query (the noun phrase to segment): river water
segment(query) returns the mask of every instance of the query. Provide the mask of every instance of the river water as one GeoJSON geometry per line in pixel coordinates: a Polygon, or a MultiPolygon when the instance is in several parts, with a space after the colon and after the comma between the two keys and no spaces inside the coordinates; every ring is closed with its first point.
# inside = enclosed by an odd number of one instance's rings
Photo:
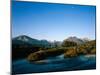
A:
{"type": "Polygon", "coordinates": [[[96,56],[94,55],[87,55],[70,58],[66,58],[66,59],[62,56],[64,55],[59,55],[61,56],[51,57],[50,57],[44,60],[38,61],[34,63],[31,63],[25,59],[20,60],[16,61],[13,61],[12,64],[12,73],[14,74],[18,74],[33,73],[47,72],[51,72],[64,71],[69,71],[78,70],[82,70],[95,69],[96,67],[96,56]]]}

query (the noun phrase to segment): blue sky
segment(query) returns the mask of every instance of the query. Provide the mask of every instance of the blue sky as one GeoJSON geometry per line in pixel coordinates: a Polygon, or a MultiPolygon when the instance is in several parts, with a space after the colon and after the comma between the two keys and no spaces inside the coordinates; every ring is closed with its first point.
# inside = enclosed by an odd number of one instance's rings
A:
{"type": "Polygon", "coordinates": [[[94,6],[75,5],[69,4],[55,4],[45,3],[31,2],[27,2],[13,1],[12,4],[12,37],[15,37],[21,35],[27,35],[33,38],[40,39],[46,39],[51,41],[56,40],[61,41],[65,39],[70,36],[76,36],[80,38],[82,38],[86,37],[91,39],[95,39],[95,27],[96,7],[94,6]]]}

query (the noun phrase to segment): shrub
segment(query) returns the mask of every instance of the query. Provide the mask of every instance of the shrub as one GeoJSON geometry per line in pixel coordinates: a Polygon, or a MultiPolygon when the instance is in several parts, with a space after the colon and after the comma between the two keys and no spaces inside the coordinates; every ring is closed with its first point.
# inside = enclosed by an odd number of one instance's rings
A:
{"type": "Polygon", "coordinates": [[[64,49],[60,48],[54,48],[46,50],[41,50],[37,52],[29,54],[27,58],[29,61],[35,61],[45,59],[49,57],[53,57],[64,53],[64,49]]]}
{"type": "Polygon", "coordinates": [[[27,60],[31,61],[35,61],[45,59],[46,57],[45,58],[45,53],[42,51],[37,51],[39,52],[31,53],[27,58],[27,60]]]}
{"type": "Polygon", "coordinates": [[[64,40],[62,44],[63,47],[70,47],[77,46],[77,43],[70,41],[64,40]]]}
{"type": "Polygon", "coordinates": [[[91,40],[93,41],[90,41],[78,46],[77,52],[80,54],[89,54],[97,52],[96,51],[96,44],[95,40],[91,40]]]}
{"type": "Polygon", "coordinates": [[[88,53],[86,47],[82,45],[83,46],[79,46],[77,49],[78,56],[79,55],[87,54],[88,53]]]}
{"type": "Polygon", "coordinates": [[[75,47],[73,48],[69,48],[64,54],[65,59],[66,58],[69,57],[73,57],[77,56],[77,51],[75,47]]]}
{"type": "Polygon", "coordinates": [[[94,47],[91,51],[91,54],[96,54],[96,49],[94,47]]]}

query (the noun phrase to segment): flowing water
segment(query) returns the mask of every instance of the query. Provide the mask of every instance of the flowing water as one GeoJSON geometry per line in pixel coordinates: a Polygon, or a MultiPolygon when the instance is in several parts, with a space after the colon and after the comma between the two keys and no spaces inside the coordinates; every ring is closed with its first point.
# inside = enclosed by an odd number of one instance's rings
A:
{"type": "Polygon", "coordinates": [[[12,73],[17,74],[34,73],[47,72],[49,72],[61,71],[65,71],[80,70],[95,69],[96,67],[96,56],[94,55],[87,55],[70,58],[66,58],[66,60],[63,55],[60,55],[55,57],[50,57],[44,60],[38,61],[34,63],[31,63],[25,59],[20,60],[16,61],[13,61],[12,64],[12,73]]]}

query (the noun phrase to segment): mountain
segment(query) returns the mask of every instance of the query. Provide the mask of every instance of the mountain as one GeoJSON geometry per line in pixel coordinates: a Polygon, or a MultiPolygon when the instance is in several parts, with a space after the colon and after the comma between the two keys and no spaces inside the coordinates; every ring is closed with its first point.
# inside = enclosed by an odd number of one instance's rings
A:
{"type": "Polygon", "coordinates": [[[83,38],[82,40],[85,42],[92,41],[88,38],[83,38]]]}
{"type": "MultiPolygon", "coordinates": [[[[17,45],[15,44],[20,45],[28,45],[29,47],[29,45],[43,47],[51,47],[60,46],[61,44],[62,43],[57,41],[51,42],[50,42],[46,40],[41,40],[35,39],[25,35],[21,35],[21,36],[16,37],[12,39],[12,44],[15,45],[13,44],[17,45]]],[[[86,42],[91,41],[87,38],[83,38],[83,39],[75,37],[74,35],[73,37],[69,37],[66,39],[64,40],[69,41],[76,42],[78,44],[82,44],[86,42]]]]}
{"type": "Polygon", "coordinates": [[[25,44],[30,45],[42,47],[41,46],[45,47],[43,46],[48,47],[52,44],[48,41],[46,40],[40,40],[34,39],[30,37],[25,35],[21,35],[21,36],[16,37],[12,39],[12,44],[25,45],[25,44]]]}
{"type": "Polygon", "coordinates": [[[66,39],[64,40],[75,42],[78,44],[82,44],[90,40],[86,39],[81,39],[74,36],[75,37],[69,37],[66,39]]]}
{"type": "Polygon", "coordinates": [[[22,42],[24,43],[31,44],[36,44],[40,41],[36,39],[34,39],[25,35],[21,35],[21,36],[16,37],[11,40],[15,43],[19,42],[20,45],[22,42]]]}

